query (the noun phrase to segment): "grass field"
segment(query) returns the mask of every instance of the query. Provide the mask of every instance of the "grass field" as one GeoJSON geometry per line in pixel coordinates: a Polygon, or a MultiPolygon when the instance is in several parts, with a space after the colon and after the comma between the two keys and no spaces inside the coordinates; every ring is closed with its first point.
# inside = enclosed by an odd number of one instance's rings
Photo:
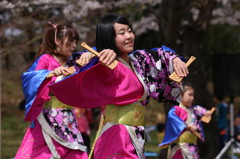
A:
{"type": "Polygon", "coordinates": [[[28,124],[27,122],[23,122],[23,117],[19,116],[15,114],[15,115],[4,116],[2,119],[2,130],[1,132],[2,134],[1,159],[8,159],[14,157],[19,147],[24,134],[27,126],[28,126],[28,124]]]}

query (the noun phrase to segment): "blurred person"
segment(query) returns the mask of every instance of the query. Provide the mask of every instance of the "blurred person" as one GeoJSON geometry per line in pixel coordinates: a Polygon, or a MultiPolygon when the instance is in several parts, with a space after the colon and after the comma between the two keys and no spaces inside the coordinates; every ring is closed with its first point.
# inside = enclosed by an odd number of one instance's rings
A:
{"type": "Polygon", "coordinates": [[[91,109],[83,108],[75,108],[74,110],[74,114],[75,114],[78,125],[78,128],[81,133],[82,136],[85,144],[87,147],[87,151],[89,154],[90,150],[90,141],[91,127],[90,127],[92,123],[93,122],[91,109]]]}
{"type": "Polygon", "coordinates": [[[23,99],[19,102],[18,107],[18,108],[20,111],[24,111],[25,110],[25,106],[26,102],[25,99],[23,99]]]}
{"type": "Polygon", "coordinates": [[[161,144],[158,145],[161,147],[169,147],[168,155],[168,159],[199,159],[199,156],[197,143],[198,139],[204,142],[204,138],[203,129],[201,123],[201,118],[205,115],[211,117],[212,113],[201,106],[197,105],[192,105],[194,101],[194,88],[188,84],[184,84],[181,89],[181,100],[180,104],[171,108],[168,114],[164,138],[161,144]]]}
{"type": "Polygon", "coordinates": [[[234,118],[234,138],[235,140],[233,150],[234,155],[234,159],[236,159],[240,157],[240,114],[237,114],[234,118]]]}
{"type": "MultiPolygon", "coordinates": [[[[161,143],[163,141],[165,129],[166,128],[166,124],[164,123],[157,123],[157,127],[156,125],[157,131],[158,132],[157,135],[158,143],[161,143]]],[[[158,155],[158,157],[159,159],[166,158],[167,154],[168,153],[166,148],[160,148],[158,155]]]]}
{"type": "Polygon", "coordinates": [[[224,148],[226,141],[227,143],[227,138],[228,122],[228,104],[223,101],[223,97],[219,96],[215,96],[214,98],[214,102],[216,106],[216,118],[217,126],[218,138],[220,146],[220,149],[224,148]]]}

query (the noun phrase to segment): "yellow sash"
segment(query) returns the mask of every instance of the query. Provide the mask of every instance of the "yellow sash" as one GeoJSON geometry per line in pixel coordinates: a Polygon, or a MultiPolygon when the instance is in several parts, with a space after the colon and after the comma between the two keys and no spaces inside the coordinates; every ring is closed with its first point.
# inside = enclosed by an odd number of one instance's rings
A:
{"type": "Polygon", "coordinates": [[[51,99],[44,103],[44,108],[56,108],[69,109],[73,109],[73,107],[65,104],[59,101],[55,96],[51,96],[51,99]]]}
{"type": "Polygon", "coordinates": [[[110,122],[127,125],[132,126],[142,126],[144,125],[145,107],[138,104],[131,104],[129,105],[122,106],[108,105],[106,106],[105,121],[106,122],[110,122]]]}
{"type": "Polygon", "coordinates": [[[190,131],[187,131],[183,132],[180,136],[174,143],[187,143],[196,144],[197,142],[197,136],[190,132],[190,131]]]}

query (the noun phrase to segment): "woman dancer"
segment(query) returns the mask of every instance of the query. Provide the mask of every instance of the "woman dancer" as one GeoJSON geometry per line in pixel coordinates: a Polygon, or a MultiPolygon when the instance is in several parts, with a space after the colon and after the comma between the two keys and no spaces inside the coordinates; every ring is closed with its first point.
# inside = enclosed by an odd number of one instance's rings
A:
{"type": "Polygon", "coordinates": [[[134,48],[134,43],[135,37],[131,26],[125,17],[117,15],[107,15],[97,24],[96,41],[97,52],[106,53],[110,50],[114,51],[117,55],[118,64],[114,69],[110,69],[100,64],[98,64],[87,70],[50,86],[50,88],[54,93],[58,99],[65,103],[70,103],[79,107],[95,107],[101,105],[106,105],[104,125],[95,144],[94,153],[94,159],[113,158],[144,158],[144,120],[145,106],[148,104],[150,96],[160,102],[171,102],[176,103],[179,95],[179,89],[178,85],[167,77],[175,70],[179,76],[183,77],[187,76],[188,72],[185,63],[180,60],[174,52],[161,48],[154,50],[138,50],[131,53],[134,48]],[[74,97],[66,96],[70,91],[60,91],[66,86],[74,92],[74,97]]]}
{"type": "MultiPolygon", "coordinates": [[[[31,121],[31,124],[26,133],[19,149],[14,159],[31,158],[38,159],[61,158],[76,158],[87,159],[88,157],[84,143],[80,132],[77,126],[77,122],[73,113],[73,107],[62,103],[56,99],[56,98],[49,90],[48,85],[66,76],[64,74],[71,74],[68,69],[67,60],[75,50],[79,38],[78,34],[71,25],[58,25],[49,23],[46,28],[42,45],[38,53],[37,58],[26,72],[22,75],[23,89],[26,101],[25,109],[26,111],[25,121],[31,121]],[[49,78],[48,75],[55,75],[49,78]]],[[[84,57],[83,62],[86,57],[84,57]]]]}

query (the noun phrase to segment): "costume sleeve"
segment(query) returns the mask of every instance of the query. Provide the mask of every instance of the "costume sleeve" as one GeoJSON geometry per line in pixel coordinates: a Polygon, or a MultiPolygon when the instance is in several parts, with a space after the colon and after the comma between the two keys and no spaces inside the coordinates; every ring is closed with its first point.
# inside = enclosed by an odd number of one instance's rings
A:
{"type": "Polygon", "coordinates": [[[166,126],[164,137],[164,138],[161,144],[159,144],[160,147],[165,146],[168,144],[169,144],[176,140],[182,133],[185,130],[186,126],[184,123],[187,117],[187,112],[179,107],[177,106],[173,106],[175,107],[171,108],[168,114],[166,126]]]}
{"type": "Polygon", "coordinates": [[[157,48],[153,50],[140,50],[136,51],[130,55],[130,58],[138,75],[142,78],[144,82],[147,87],[149,96],[160,102],[170,102],[175,103],[175,104],[179,102],[179,95],[180,91],[179,87],[176,82],[175,82],[170,79],[169,80],[169,76],[173,71],[172,60],[177,56],[176,54],[170,51],[165,51],[165,50],[161,48],[157,48]]]}
{"type": "Polygon", "coordinates": [[[99,63],[92,67],[86,70],[79,72],[49,86],[54,95],[62,102],[69,105],[79,107],[85,108],[89,108],[98,107],[98,106],[111,104],[118,105],[125,105],[130,104],[136,101],[142,97],[143,93],[143,88],[141,84],[135,74],[128,68],[119,62],[115,68],[111,69],[99,63]]]}
{"type": "Polygon", "coordinates": [[[198,130],[201,135],[201,136],[200,140],[204,142],[205,141],[204,132],[202,125],[201,117],[205,115],[207,110],[207,109],[199,105],[193,105],[193,109],[194,113],[197,117],[196,125],[194,126],[196,126],[198,130]]]}
{"type": "Polygon", "coordinates": [[[46,64],[45,60],[42,59],[47,58],[43,56],[39,57],[30,67],[27,71],[23,73],[22,78],[22,87],[26,102],[25,107],[25,120],[27,121],[31,121],[36,119],[42,108],[44,102],[50,98],[48,96],[49,90],[47,87],[48,84],[54,80],[56,80],[54,78],[50,78],[47,80],[45,80],[47,75],[49,74],[50,70],[42,68],[46,68],[46,64]]]}
{"type": "Polygon", "coordinates": [[[205,115],[207,110],[205,110],[207,109],[199,105],[196,105],[192,108],[194,109],[194,112],[197,116],[201,117],[205,115]]]}

